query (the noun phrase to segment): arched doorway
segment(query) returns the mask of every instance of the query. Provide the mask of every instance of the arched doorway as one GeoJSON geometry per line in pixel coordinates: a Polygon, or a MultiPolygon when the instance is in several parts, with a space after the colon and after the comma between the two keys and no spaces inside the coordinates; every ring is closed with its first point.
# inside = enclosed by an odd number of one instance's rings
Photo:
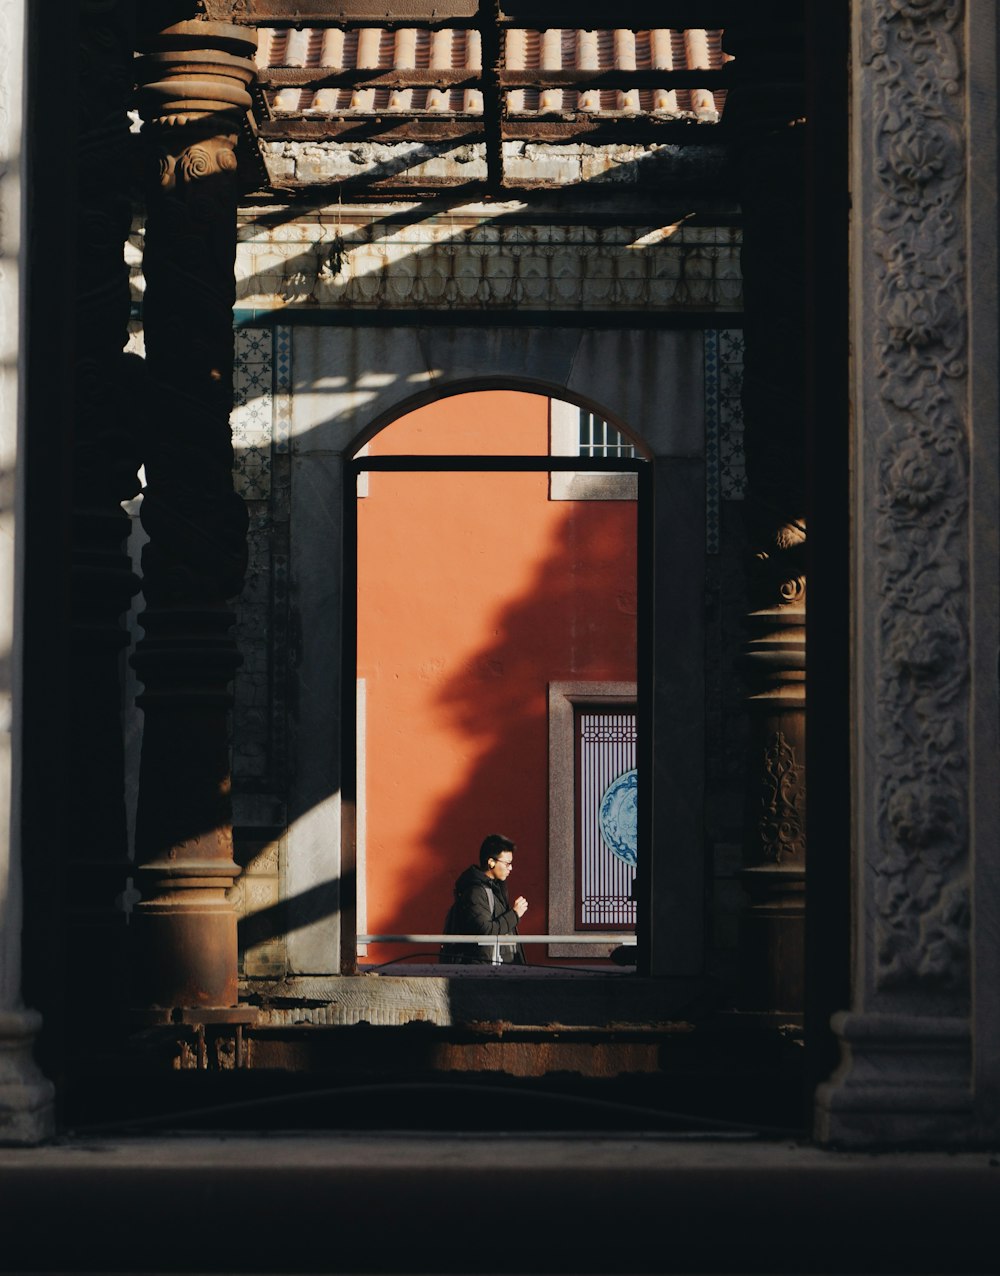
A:
{"type": "MultiPolygon", "coordinates": [[[[473,862],[485,834],[500,831],[518,846],[511,897],[529,901],[521,934],[565,936],[560,943],[524,943],[529,964],[602,962],[615,947],[634,966],[639,741],[637,643],[640,589],[648,608],[649,581],[639,581],[640,471],[649,464],[614,426],[588,409],[538,394],[495,390],[448,396],[396,419],[365,447],[357,484],[357,761],[354,828],[359,934],[426,934],[440,931],[455,878],[473,862]]],[[[437,946],[379,942],[364,957],[379,964],[407,961],[409,970],[437,970],[437,946]]]]}
{"type": "Polygon", "coordinates": [[[649,765],[657,777],[650,796],[649,972],[663,979],[697,977],[704,963],[703,646],[705,507],[703,337],[697,330],[453,328],[307,327],[293,329],[292,358],[290,581],[291,626],[297,645],[290,689],[290,811],[285,889],[291,923],[288,934],[289,975],[329,976],[354,967],[357,879],[352,846],[341,840],[341,816],[353,817],[354,665],[344,666],[346,620],[354,615],[346,572],[355,555],[344,513],[353,496],[351,457],[392,420],[442,396],[472,389],[517,389],[577,403],[619,424],[652,460],[648,529],[640,536],[651,574],[649,615],[638,631],[639,660],[650,668],[649,765]]]}

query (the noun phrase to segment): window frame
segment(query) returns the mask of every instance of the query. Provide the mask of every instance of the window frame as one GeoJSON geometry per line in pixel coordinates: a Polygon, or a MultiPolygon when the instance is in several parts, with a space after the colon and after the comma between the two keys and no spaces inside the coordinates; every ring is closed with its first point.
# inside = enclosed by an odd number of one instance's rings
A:
{"type": "MultiPolygon", "coordinates": [[[[367,703],[358,697],[357,652],[357,563],[358,541],[357,500],[343,500],[342,596],[345,606],[341,653],[343,687],[355,687],[354,704],[341,718],[342,785],[340,795],[341,869],[350,884],[341,899],[339,947],[341,975],[359,974],[357,934],[369,933],[359,925],[359,902],[366,920],[368,893],[358,894],[359,836],[362,869],[366,850],[365,821],[359,822],[358,801],[365,801],[364,770],[359,753],[359,708],[367,703]]],[[[377,473],[466,472],[517,473],[546,471],[551,474],[572,468],[566,459],[551,456],[436,454],[389,454],[372,456],[366,446],[344,462],[344,495],[358,489],[359,476],[377,473]]],[[[576,926],[575,889],[575,827],[569,825],[569,875],[562,875],[570,882],[568,918],[558,931],[553,925],[553,859],[552,855],[553,721],[561,712],[553,713],[552,688],[577,686],[587,689],[583,704],[623,703],[635,708],[639,722],[638,682],[549,683],[549,933],[587,934],[576,926]]],[[[635,480],[637,510],[637,575],[638,597],[636,674],[638,679],[646,647],[641,628],[653,618],[644,614],[643,585],[650,564],[645,561],[643,511],[651,518],[652,461],[637,451],[634,457],[595,461],[585,457],[577,458],[584,474],[598,465],[614,466],[635,480]],[[647,496],[643,503],[637,503],[641,476],[647,496]]],[[[549,945],[545,948],[552,956],[607,957],[618,945],[600,944],[549,945]]],[[[574,707],[569,705],[569,739],[570,812],[573,808],[575,765],[574,707]]],[[[636,930],[621,933],[642,935],[640,918],[644,916],[642,903],[637,901],[636,930]]],[[[637,962],[648,962],[646,955],[637,947],[637,962]]],[[[557,915],[563,917],[564,899],[560,899],[557,915]]],[[[637,760],[642,770],[643,749],[640,745],[637,760]]],[[[370,494],[365,482],[362,494],[370,494]]],[[[565,749],[557,750],[561,761],[565,749]]]]}
{"type": "MultiPolygon", "coordinates": [[[[638,683],[621,681],[551,681],[548,686],[549,872],[548,927],[550,934],[587,934],[577,924],[576,893],[576,710],[581,707],[637,709],[638,683]]],[[[550,957],[608,957],[615,945],[595,944],[551,944],[546,947],[550,957]]]]}
{"type": "MultiPolygon", "coordinates": [[[[635,472],[580,470],[552,470],[549,477],[549,500],[636,500],[638,496],[638,476],[635,472]]],[[[579,413],[584,410],[577,404],[554,398],[549,399],[549,452],[552,457],[579,457],[579,413]]],[[[593,457],[580,459],[593,461],[593,457]]],[[[609,465],[616,463],[609,458],[609,465]]]]}
{"type": "MultiPolygon", "coordinates": [[[[602,719],[606,717],[631,718],[633,735],[632,746],[633,754],[637,754],[638,705],[634,703],[630,706],[614,706],[587,703],[575,705],[574,724],[574,821],[575,868],[574,901],[576,930],[583,933],[587,931],[636,935],[637,923],[635,916],[631,922],[615,922],[602,920],[590,922],[584,920],[585,903],[584,899],[585,871],[583,801],[583,754],[584,750],[583,723],[585,718],[602,719]]],[[[636,914],[635,871],[633,866],[630,900],[633,914],[636,914]]],[[[638,756],[632,758],[632,768],[637,770],[638,756]]],[[[602,833],[598,830],[597,837],[608,848],[602,833]]]]}

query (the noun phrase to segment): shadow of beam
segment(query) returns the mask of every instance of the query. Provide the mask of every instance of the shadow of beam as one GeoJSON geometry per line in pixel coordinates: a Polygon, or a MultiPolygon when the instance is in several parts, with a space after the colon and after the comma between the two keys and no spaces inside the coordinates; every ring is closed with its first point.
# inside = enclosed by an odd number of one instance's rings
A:
{"type": "Polygon", "coordinates": [[[281,901],[276,904],[244,916],[238,921],[239,948],[245,949],[286,936],[290,932],[303,929],[340,912],[343,893],[346,887],[353,893],[352,876],[345,879],[332,879],[281,901]]]}

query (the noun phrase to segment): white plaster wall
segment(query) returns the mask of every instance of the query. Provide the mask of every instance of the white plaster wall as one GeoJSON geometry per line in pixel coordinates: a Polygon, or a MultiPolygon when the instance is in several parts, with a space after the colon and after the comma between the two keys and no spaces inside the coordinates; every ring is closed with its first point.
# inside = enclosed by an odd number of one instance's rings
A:
{"type": "Polygon", "coordinates": [[[350,454],[367,438],[400,414],[439,395],[477,388],[517,387],[574,401],[595,411],[641,440],[648,455],[698,457],[704,456],[703,381],[703,338],[700,331],[499,327],[407,328],[296,327],[294,337],[294,400],[292,426],[293,448],[297,455],[318,452],[350,454]]]}
{"type": "Polygon", "coordinates": [[[23,486],[16,462],[23,429],[24,346],[21,329],[22,297],[26,256],[23,234],[24,212],[22,181],[24,146],[23,119],[25,12],[20,0],[1,0],[0,5],[0,1143],[30,1143],[42,1140],[53,1129],[52,1088],[41,1076],[32,1060],[32,1041],[40,1026],[40,1016],[22,1007],[21,988],[22,881],[20,868],[19,805],[20,770],[18,746],[21,699],[20,619],[23,544],[19,538],[19,513],[23,506],[23,486]]]}

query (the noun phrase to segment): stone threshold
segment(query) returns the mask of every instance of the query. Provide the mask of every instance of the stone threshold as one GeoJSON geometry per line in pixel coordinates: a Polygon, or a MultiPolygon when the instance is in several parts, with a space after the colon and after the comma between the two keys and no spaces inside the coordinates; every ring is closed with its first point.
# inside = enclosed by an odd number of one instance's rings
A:
{"type": "Polygon", "coordinates": [[[0,1150],[5,1271],[304,1273],[477,1273],[596,1276],[652,1273],[927,1273],[971,1274],[995,1271],[994,1224],[1000,1188],[1000,1159],[988,1150],[956,1153],[844,1153],[793,1140],[738,1142],[658,1136],[559,1137],[506,1134],[501,1127],[488,1136],[281,1134],[68,1139],[35,1149],[0,1150]],[[503,1203],[496,1248],[482,1252],[484,1202],[503,1203]]]}

